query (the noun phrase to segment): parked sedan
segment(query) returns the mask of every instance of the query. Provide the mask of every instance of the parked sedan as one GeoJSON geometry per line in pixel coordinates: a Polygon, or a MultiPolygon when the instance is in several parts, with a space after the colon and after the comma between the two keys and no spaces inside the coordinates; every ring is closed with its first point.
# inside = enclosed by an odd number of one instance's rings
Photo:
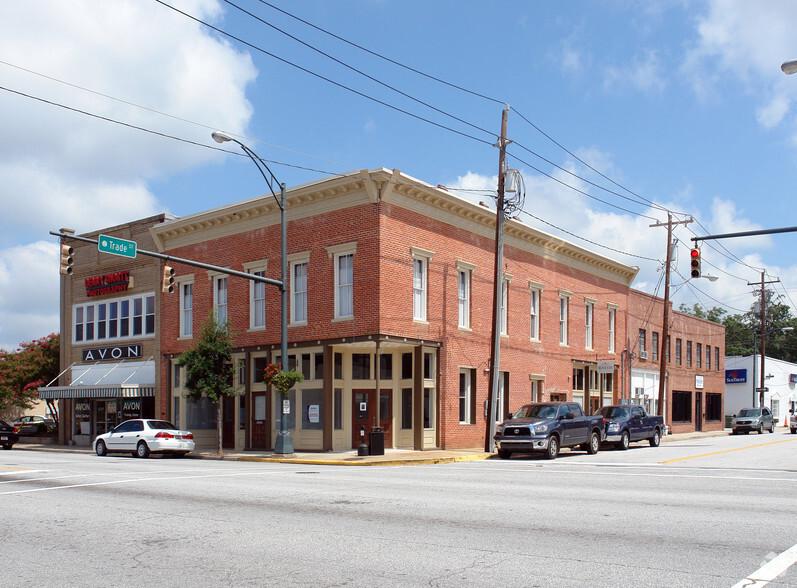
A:
{"type": "Polygon", "coordinates": [[[55,420],[46,418],[39,416],[25,416],[15,420],[12,424],[20,435],[34,435],[48,432],[49,428],[55,426],[55,420]]]}
{"type": "Polygon", "coordinates": [[[773,434],[775,425],[773,416],[769,409],[764,406],[759,408],[746,408],[741,410],[732,420],[732,434],[737,434],[741,432],[748,433],[751,431],[757,431],[761,435],[765,429],[773,434]]]}
{"type": "Polygon", "coordinates": [[[0,445],[6,450],[10,450],[14,444],[18,442],[19,437],[14,427],[4,421],[0,420],[0,445]]]}
{"type": "Polygon", "coordinates": [[[171,454],[181,457],[193,450],[195,446],[193,435],[190,431],[180,430],[170,422],[164,420],[148,419],[132,419],[123,422],[110,431],[97,436],[94,441],[94,450],[98,456],[104,456],[111,452],[130,452],[135,457],[147,458],[151,453],[171,454]]]}

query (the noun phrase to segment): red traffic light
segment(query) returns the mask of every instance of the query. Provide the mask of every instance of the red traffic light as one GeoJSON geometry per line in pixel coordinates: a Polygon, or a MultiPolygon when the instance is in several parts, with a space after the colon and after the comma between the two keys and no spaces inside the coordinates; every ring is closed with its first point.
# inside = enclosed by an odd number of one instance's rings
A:
{"type": "Polygon", "coordinates": [[[699,248],[692,248],[690,252],[691,260],[691,269],[690,274],[691,278],[697,278],[701,276],[701,263],[700,252],[699,248]]]}
{"type": "Polygon", "coordinates": [[[691,257],[693,258],[697,258],[700,256],[700,252],[699,249],[692,249],[691,252],[691,257]]]}

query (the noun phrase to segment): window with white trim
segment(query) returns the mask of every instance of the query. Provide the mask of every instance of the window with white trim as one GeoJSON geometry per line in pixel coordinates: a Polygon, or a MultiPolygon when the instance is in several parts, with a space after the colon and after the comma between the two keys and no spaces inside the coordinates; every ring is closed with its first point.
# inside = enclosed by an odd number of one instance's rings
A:
{"type": "Polygon", "coordinates": [[[428,259],[423,257],[418,256],[413,258],[413,320],[427,321],[427,277],[428,259]]]}
{"type": "Polygon", "coordinates": [[[593,332],[594,310],[595,301],[587,300],[585,303],[585,349],[593,349],[593,332]]]}
{"type": "Polygon", "coordinates": [[[470,304],[471,274],[472,270],[457,264],[458,268],[458,327],[465,329],[470,329],[470,304]]]}
{"type": "Polygon", "coordinates": [[[500,316],[501,320],[500,327],[500,335],[508,335],[508,298],[509,280],[503,277],[501,287],[501,301],[500,316]]]}
{"type": "Polygon", "coordinates": [[[615,353],[616,325],[616,316],[617,308],[610,306],[608,310],[609,315],[608,342],[608,353],[615,353]]]}
{"type": "Polygon", "coordinates": [[[217,323],[221,325],[225,324],[228,320],[227,295],[227,276],[214,276],[214,311],[217,323]]]}
{"type": "Polygon", "coordinates": [[[473,393],[473,386],[475,379],[475,369],[469,368],[460,368],[459,373],[459,420],[460,424],[474,424],[475,420],[475,405],[473,393]]]}
{"type": "Polygon", "coordinates": [[[291,324],[307,324],[307,283],[307,278],[308,262],[304,260],[292,262],[290,271],[291,281],[291,324]]]}
{"type": "Polygon", "coordinates": [[[192,337],[193,333],[193,282],[179,282],[180,302],[180,337],[192,337]]]}
{"type": "Polygon", "coordinates": [[[540,341],[540,307],[541,289],[537,287],[533,286],[530,289],[530,339],[536,341],[540,341]]]}
{"type": "Polygon", "coordinates": [[[155,295],[151,293],[142,295],[73,306],[73,342],[78,343],[96,341],[108,341],[121,340],[154,335],[155,331],[155,295]]]}
{"type": "MultiPolygon", "coordinates": [[[[250,317],[249,328],[253,330],[258,329],[264,329],[266,325],[266,300],[267,284],[263,282],[253,280],[249,280],[249,313],[250,317]]],[[[267,260],[260,260],[243,263],[244,271],[258,277],[265,278],[267,270],[267,260]]]]}
{"type": "Polygon", "coordinates": [[[356,242],[343,244],[327,247],[327,251],[334,265],[334,320],[347,320],[353,318],[354,313],[353,304],[353,258],[356,251],[356,242]]]}
{"type": "Polygon", "coordinates": [[[569,295],[564,293],[560,293],[559,302],[559,344],[564,346],[568,345],[568,323],[569,301],[569,295]]]}

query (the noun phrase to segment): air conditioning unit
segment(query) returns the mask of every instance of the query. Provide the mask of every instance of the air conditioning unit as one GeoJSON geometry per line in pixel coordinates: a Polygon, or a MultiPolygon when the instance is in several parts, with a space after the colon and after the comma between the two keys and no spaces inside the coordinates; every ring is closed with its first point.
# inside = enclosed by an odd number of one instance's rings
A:
{"type": "Polygon", "coordinates": [[[647,359],[648,355],[647,351],[643,350],[639,351],[639,358],[642,359],[647,359]]]}

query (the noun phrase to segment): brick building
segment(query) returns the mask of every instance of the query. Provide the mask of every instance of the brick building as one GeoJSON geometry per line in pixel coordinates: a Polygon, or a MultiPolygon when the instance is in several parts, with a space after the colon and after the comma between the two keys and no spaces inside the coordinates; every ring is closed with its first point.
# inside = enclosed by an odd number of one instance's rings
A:
{"type": "MultiPolygon", "coordinates": [[[[39,388],[39,398],[59,401],[59,442],[89,445],[97,435],[105,432],[128,418],[161,416],[156,404],[156,390],[160,365],[160,285],[161,275],[160,262],[150,257],[129,258],[99,253],[98,245],[70,239],[67,244],[74,248],[72,274],[61,276],[60,292],[61,374],[53,385],[39,388]]],[[[137,242],[140,249],[154,249],[150,228],[169,219],[170,215],[162,214],[79,236],[96,240],[102,234],[137,242]]]]}
{"type": "MultiPolygon", "coordinates": [[[[421,449],[479,447],[484,441],[492,313],[495,213],[395,170],[374,169],[324,179],[290,189],[287,195],[289,282],[288,365],[302,371],[306,379],[291,392],[289,426],[297,450],[344,450],[360,444],[360,432],[378,424],[385,430],[385,447],[421,449]]],[[[638,269],[611,260],[511,219],[506,223],[501,338],[499,418],[526,401],[552,399],[577,400],[589,409],[612,402],[626,383],[621,381],[621,357],[630,333],[626,322],[630,285],[638,269]],[[597,373],[597,361],[614,362],[615,373],[597,373]]],[[[189,348],[209,312],[230,321],[235,337],[236,385],[242,394],[224,402],[223,446],[241,449],[273,448],[280,404],[262,380],[266,364],[279,361],[279,294],[275,287],[175,263],[177,292],[160,298],[162,320],[158,407],[180,426],[194,431],[198,444],[213,447],[217,414],[211,405],[186,401],[183,375],[176,365],[176,356],[189,348]]],[[[280,279],[279,209],[271,194],[161,223],[151,229],[156,248],[167,255],[280,279]]]]}
{"type": "Polygon", "coordinates": [[[670,324],[666,343],[662,341],[663,299],[632,289],[628,298],[628,338],[625,347],[628,351],[630,374],[630,387],[622,390],[622,398],[644,405],[649,412],[656,414],[658,409],[661,352],[665,353],[666,372],[664,409],[665,421],[673,433],[708,430],[721,430],[724,426],[724,388],[725,326],[676,311],[669,310],[670,324]]]}

